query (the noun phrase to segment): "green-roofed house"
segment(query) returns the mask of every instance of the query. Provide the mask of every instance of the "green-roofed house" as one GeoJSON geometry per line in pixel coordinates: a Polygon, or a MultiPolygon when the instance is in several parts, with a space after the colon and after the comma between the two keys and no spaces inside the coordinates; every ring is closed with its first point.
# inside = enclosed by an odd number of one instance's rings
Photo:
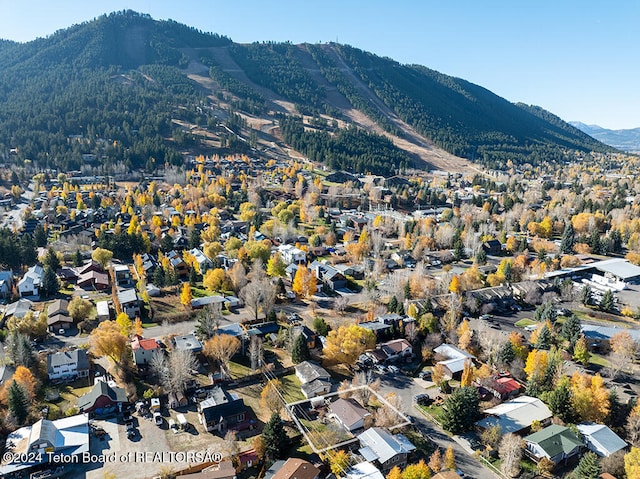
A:
{"type": "Polygon", "coordinates": [[[526,451],[527,455],[537,462],[545,457],[558,464],[580,454],[580,453],[585,446],[578,436],[566,427],[554,424],[524,438],[526,445],[526,451]]]}

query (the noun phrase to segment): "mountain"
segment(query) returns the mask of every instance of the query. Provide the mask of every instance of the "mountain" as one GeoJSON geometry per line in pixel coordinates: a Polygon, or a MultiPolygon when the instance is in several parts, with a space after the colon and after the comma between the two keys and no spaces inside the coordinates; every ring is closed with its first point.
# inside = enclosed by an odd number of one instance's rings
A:
{"type": "Polygon", "coordinates": [[[150,172],[163,163],[182,164],[184,155],[247,153],[277,158],[300,154],[339,169],[390,175],[412,166],[457,171],[471,168],[471,160],[492,168],[503,168],[507,162],[537,164],[567,161],[591,153],[614,150],[539,107],[510,103],[480,86],[416,65],[404,65],[343,44],[234,43],[226,37],[203,32],[172,21],[156,21],[147,15],[126,11],[107,15],[25,44],[0,40],[0,158],[21,163],[27,160],[66,171],[81,168],[145,168],[150,172]]]}
{"type": "Polygon", "coordinates": [[[614,147],[620,150],[632,153],[640,153],[640,128],[612,130],[603,128],[597,125],[589,125],[579,122],[569,122],[569,123],[587,134],[603,143],[614,147]]]}

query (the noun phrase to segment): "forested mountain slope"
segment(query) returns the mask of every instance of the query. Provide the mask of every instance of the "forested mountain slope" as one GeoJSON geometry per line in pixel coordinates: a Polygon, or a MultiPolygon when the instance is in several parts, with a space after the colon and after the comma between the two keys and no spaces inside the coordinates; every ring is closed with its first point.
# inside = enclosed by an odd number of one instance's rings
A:
{"type": "Polygon", "coordinates": [[[300,45],[277,43],[236,44],[226,37],[205,33],[172,21],[156,21],[148,16],[129,11],[107,15],[28,43],[0,41],[0,155],[6,160],[21,162],[27,160],[67,170],[82,167],[89,153],[98,159],[97,164],[107,169],[116,164],[153,171],[161,163],[181,164],[184,154],[249,152],[261,155],[261,146],[274,144],[297,149],[300,153],[339,168],[390,175],[410,167],[436,167],[452,171],[469,166],[468,159],[498,169],[508,162],[535,164],[568,160],[592,151],[613,150],[540,108],[510,103],[479,86],[420,66],[405,65],[342,44],[300,45]]]}

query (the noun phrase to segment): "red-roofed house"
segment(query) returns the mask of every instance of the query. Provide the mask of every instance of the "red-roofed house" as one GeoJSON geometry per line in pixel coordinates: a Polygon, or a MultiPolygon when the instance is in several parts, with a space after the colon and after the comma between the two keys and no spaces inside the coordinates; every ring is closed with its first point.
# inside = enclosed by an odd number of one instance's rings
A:
{"type": "Polygon", "coordinates": [[[138,367],[146,365],[150,362],[153,355],[159,349],[159,345],[155,339],[146,339],[136,335],[131,343],[133,354],[134,364],[138,367]]]}
{"type": "Polygon", "coordinates": [[[504,401],[510,398],[517,396],[522,388],[521,384],[511,377],[509,376],[490,376],[476,381],[476,385],[488,390],[492,395],[501,400],[504,401]]]}
{"type": "Polygon", "coordinates": [[[238,454],[238,470],[245,470],[255,466],[259,463],[258,456],[255,449],[249,449],[238,454]]]}

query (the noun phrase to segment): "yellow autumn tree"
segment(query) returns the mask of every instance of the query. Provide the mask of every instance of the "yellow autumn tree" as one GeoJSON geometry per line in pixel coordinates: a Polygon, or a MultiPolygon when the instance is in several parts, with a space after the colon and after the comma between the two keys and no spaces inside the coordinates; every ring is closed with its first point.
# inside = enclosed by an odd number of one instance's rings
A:
{"type": "Polygon", "coordinates": [[[461,291],[461,282],[459,276],[455,275],[454,275],[451,280],[449,286],[449,291],[455,294],[459,294],[461,291]]]}
{"type": "Polygon", "coordinates": [[[356,324],[344,325],[329,332],[324,350],[324,355],[327,361],[331,363],[337,363],[354,364],[357,359],[364,351],[375,348],[376,338],[373,332],[356,324]]]}
{"type": "Polygon", "coordinates": [[[455,456],[453,448],[453,446],[449,445],[451,446],[448,446],[445,452],[444,467],[450,470],[455,470],[456,466],[455,461],[455,456]]]}
{"type": "Polygon", "coordinates": [[[386,479],[402,479],[402,475],[401,470],[398,466],[394,466],[389,472],[386,477],[386,479]]]}
{"type": "Polygon", "coordinates": [[[530,380],[536,377],[541,377],[545,370],[547,366],[548,360],[548,356],[547,351],[534,349],[528,354],[525,366],[524,371],[527,375],[527,379],[530,380]]]}
{"type": "Polygon", "coordinates": [[[307,298],[316,293],[317,289],[317,279],[312,270],[303,265],[300,265],[297,270],[292,283],[292,289],[295,293],[307,298]]]}
{"type": "Polygon", "coordinates": [[[116,322],[120,329],[121,334],[126,337],[130,335],[132,330],[133,324],[127,313],[121,311],[116,318],[116,322]]]}
{"type": "Polygon", "coordinates": [[[603,378],[598,374],[594,376],[576,371],[571,378],[572,405],[574,409],[575,414],[584,421],[603,422],[610,410],[610,397],[609,392],[604,386],[603,378]]]}
{"type": "Polygon", "coordinates": [[[625,472],[628,479],[640,479],[640,448],[635,447],[631,447],[631,449],[624,457],[624,462],[625,472]]]}
{"type": "Polygon", "coordinates": [[[470,386],[472,385],[474,378],[475,369],[472,361],[469,359],[464,362],[463,366],[463,370],[461,380],[461,387],[470,386]]]}
{"type": "Polygon", "coordinates": [[[187,308],[191,308],[191,302],[193,298],[193,296],[190,283],[186,282],[183,285],[180,295],[180,298],[181,304],[187,308]]]}
{"type": "Polygon", "coordinates": [[[472,331],[470,327],[469,323],[466,319],[461,322],[456,331],[458,336],[458,348],[465,350],[470,346],[472,338],[472,331]]]}
{"type": "Polygon", "coordinates": [[[278,379],[270,379],[264,387],[260,395],[260,409],[279,414],[284,406],[278,391],[282,390],[282,382],[278,379]]]}

